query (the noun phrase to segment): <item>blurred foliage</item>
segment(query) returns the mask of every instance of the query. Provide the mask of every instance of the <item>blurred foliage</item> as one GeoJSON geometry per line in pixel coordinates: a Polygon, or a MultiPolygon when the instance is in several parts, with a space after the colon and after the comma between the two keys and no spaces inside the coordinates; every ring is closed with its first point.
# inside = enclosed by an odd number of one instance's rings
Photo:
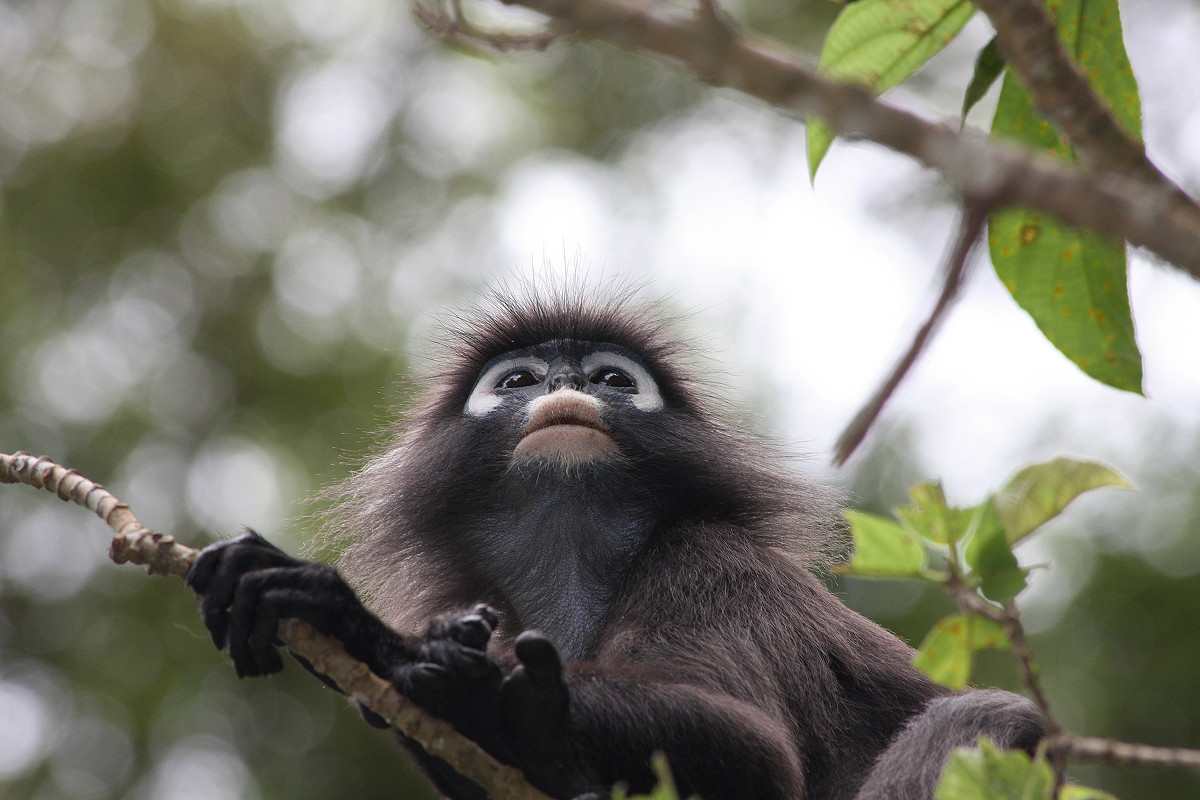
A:
{"type": "MultiPolygon", "coordinates": [[[[686,122],[706,90],[668,68],[597,43],[581,43],[539,55],[472,57],[446,51],[415,30],[403,3],[357,0],[334,4],[307,0],[0,0],[0,422],[0,449],[43,452],[107,485],[149,524],[196,545],[251,525],[295,552],[312,530],[302,499],[344,476],[364,455],[419,379],[407,353],[421,352],[435,311],[459,300],[501,257],[501,199],[514,172],[536,155],[559,152],[603,166],[637,144],[639,132],[686,122]]],[[[419,797],[423,789],[390,737],[364,725],[343,701],[294,668],[268,680],[239,682],[202,632],[191,596],[178,583],[107,563],[101,523],[21,486],[0,489],[0,795],[7,800],[419,797]]],[[[1089,564],[1068,587],[1075,595],[1039,636],[1045,671],[1070,724],[1084,732],[1198,746],[1195,661],[1179,631],[1195,624],[1199,557],[1170,579],[1125,550],[1115,534],[1094,547],[1069,537],[1061,555],[1089,564]]],[[[915,641],[950,607],[945,597],[891,581],[866,587],[846,578],[841,589],[849,601],[915,641]]],[[[838,7],[831,3],[748,0],[733,10],[752,26],[813,50],[838,7]]],[[[864,507],[882,512],[924,475],[895,436],[860,471],[856,492],[864,507]]],[[[1135,797],[1195,794],[1194,777],[1112,770],[1087,781],[1135,797]]],[[[1188,497],[1191,522],[1198,518],[1196,475],[1159,463],[1150,481],[1134,476],[1150,496],[1188,497]]],[[[1011,686],[1015,679],[1005,660],[984,655],[984,678],[1011,686]]],[[[1119,531],[1111,515],[1087,524],[1119,531]]],[[[769,147],[755,154],[770,169],[769,147]]]]}

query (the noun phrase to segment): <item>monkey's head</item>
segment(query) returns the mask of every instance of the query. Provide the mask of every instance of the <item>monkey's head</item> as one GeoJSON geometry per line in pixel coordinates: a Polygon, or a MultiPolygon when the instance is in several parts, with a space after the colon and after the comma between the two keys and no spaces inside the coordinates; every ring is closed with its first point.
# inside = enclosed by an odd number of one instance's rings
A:
{"type": "MultiPolygon", "coordinates": [[[[484,311],[462,315],[465,321],[450,328],[451,343],[440,362],[445,365],[433,394],[410,420],[408,443],[422,442],[434,446],[427,458],[456,463],[456,469],[490,477],[479,486],[491,489],[534,475],[544,488],[552,480],[587,482],[593,489],[628,482],[645,489],[649,457],[677,436],[666,435],[680,420],[706,416],[680,356],[681,345],[668,335],[661,319],[625,295],[609,296],[600,301],[583,294],[497,295],[484,311]]],[[[480,496],[470,489],[458,497],[480,496]]]]}
{"type": "Polygon", "coordinates": [[[489,325],[460,340],[459,365],[442,411],[446,420],[461,416],[465,428],[496,442],[504,465],[519,470],[561,469],[565,475],[580,476],[585,465],[619,462],[628,470],[646,426],[652,426],[666,409],[668,396],[676,408],[688,405],[682,377],[668,368],[663,360],[668,347],[657,333],[637,324],[621,306],[558,308],[525,306],[517,313],[489,317],[489,325]],[[675,390],[665,396],[657,372],[675,390]],[[464,403],[462,389],[470,389],[464,403]]]}

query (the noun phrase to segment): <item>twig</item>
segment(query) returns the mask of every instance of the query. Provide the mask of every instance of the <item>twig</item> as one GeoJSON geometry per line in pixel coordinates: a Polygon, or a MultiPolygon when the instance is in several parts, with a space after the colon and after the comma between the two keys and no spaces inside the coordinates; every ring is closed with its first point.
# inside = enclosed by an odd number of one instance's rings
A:
{"type": "Polygon", "coordinates": [[[1064,758],[1099,761],[1119,764],[1164,767],[1182,767],[1200,771],[1200,750],[1145,745],[1092,737],[1081,737],[1068,734],[1061,734],[1049,740],[1049,749],[1061,751],[1064,758]]]}
{"type": "Polygon", "coordinates": [[[1098,175],[1082,173],[1059,162],[926,120],[877,100],[864,88],[830,81],[791,54],[778,52],[746,35],[737,35],[720,48],[712,47],[711,24],[692,16],[677,16],[661,10],[667,6],[627,0],[503,0],[541,12],[578,32],[600,36],[620,47],[658,54],[685,66],[710,83],[735,89],[789,112],[821,115],[841,136],[870,140],[916,159],[939,172],[962,197],[985,199],[996,207],[1017,204],[1043,209],[1066,223],[1115,236],[1147,248],[1200,280],[1200,218],[1176,207],[1174,193],[1148,187],[1144,181],[1108,173],[1098,175]]]}
{"type": "Polygon", "coordinates": [[[55,493],[60,499],[81,505],[101,517],[116,532],[109,546],[109,557],[118,564],[130,562],[147,566],[150,573],[186,577],[198,551],[177,543],[172,536],[146,528],[127,506],[104,488],[74,470],[65,468],[44,457],[37,457],[19,451],[12,455],[0,453],[0,483],[23,483],[55,493]]]}
{"type": "MultiPolygon", "coordinates": [[[[1022,682],[1029,691],[1035,704],[1039,710],[1046,732],[1044,743],[1065,735],[1052,711],[1048,697],[1043,689],[1032,649],[1027,640],[1018,610],[1010,600],[1001,607],[997,607],[985,601],[953,571],[945,585],[965,611],[983,616],[999,624],[1007,636],[1016,659],[1019,674],[1022,682]]],[[[1053,770],[1056,790],[1065,784],[1067,758],[1062,750],[1045,745],[1043,749],[1053,770]]]]}
{"type": "MultiPolygon", "coordinates": [[[[323,635],[301,620],[283,620],[278,635],[290,651],[311,663],[316,671],[332,680],[340,690],[383,718],[405,736],[419,743],[427,752],[449,763],[459,774],[481,786],[493,800],[551,800],[528,783],[520,771],[499,762],[444,721],[435,718],[397,692],[391,684],[370,672],[368,666],[349,657],[339,641],[323,635]]],[[[22,483],[51,491],[96,513],[116,532],[108,550],[114,562],[146,565],[151,573],[185,577],[200,551],[177,543],[173,537],[146,528],[125,504],[102,486],[45,458],[21,452],[10,454],[0,453],[0,483],[22,483]]]]}
{"type": "Polygon", "coordinates": [[[833,464],[840,467],[859,446],[898,386],[922,354],[959,294],[963,282],[969,255],[981,235],[989,209],[985,204],[967,201],[958,229],[956,239],[944,265],[942,289],[927,319],[917,332],[908,349],[897,362],[888,376],[868,401],[853,418],[836,442],[833,464]]]}

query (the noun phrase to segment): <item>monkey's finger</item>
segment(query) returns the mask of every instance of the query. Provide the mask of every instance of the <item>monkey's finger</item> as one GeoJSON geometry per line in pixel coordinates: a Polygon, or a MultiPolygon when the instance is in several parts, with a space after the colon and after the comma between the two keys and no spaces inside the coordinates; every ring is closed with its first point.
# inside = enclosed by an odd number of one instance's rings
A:
{"type": "Polygon", "coordinates": [[[208,595],[213,583],[221,575],[229,571],[231,564],[240,565],[244,569],[254,563],[265,564],[269,562],[278,562],[279,558],[290,559],[287,555],[266,540],[255,531],[251,530],[236,538],[215,543],[207,547],[201,552],[191,568],[185,580],[187,585],[200,595],[208,595]]]}
{"type": "MultiPolygon", "coordinates": [[[[262,675],[273,674],[283,669],[283,660],[279,650],[281,643],[277,637],[280,616],[277,609],[287,604],[282,598],[267,596],[260,599],[258,610],[249,633],[246,638],[246,643],[254,659],[254,664],[262,675]]],[[[283,590],[283,594],[294,593],[294,590],[283,590]]]]}
{"type": "Polygon", "coordinates": [[[225,608],[213,602],[205,596],[201,601],[200,610],[202,621],[209,632],[213,642],[217,649],[222,650],[226,648],[228,641],[229,614],[225,608]]]}
{"type": "Polygon", "coordinates": [[[483,649],[465,645],[453,638],[447,637],[427,640],[419,650],[417,655],[418,663],[427,663],[439,666],[447,670],[457,678],[469,680],[479,680],[494,672],[498,674],[498,669],[483,649]]]}
{"type": "Polygon", "coordinates": [[[531,680],[536,684],[544,685],[561,682],[563,667],[561,658],[553,642],[538,631],[525,631],[517,637],[514,643],[514,651],[524,666],[531,680]]]}
{"type": "Polygon", "coordinates": [[[227,649],[239,678],[257,676],[279,671],[282,667],[282,660],[269,644],[274,635],[278,620],[270,604],[262,604],[263,573],[251,573],[240,583],[229,618],[227,649]],[[264,653],[264,637],[271,655],[264,653]]]}
{"type": "Polygon", "coordinates": [[[423,663],[407,665],[394,673],[392,683],[406,696],[427,710],[436,714],[444,708],[450,674],[448,669],[438,664],[425,662],[423,663]]]}
{"type": "Polygon", "coordinates": [[[287,555],[252,531],[236,539],[210,546],[201,553],[194,566],[190,578],[192,587],[202,595],[201,613],[217,647],[222,648],[227,642],[228,617],[225,612],[233,605],[236,593],[245,577],[258,571],[304,563],[287,555]]]}
{"type": "Polygon", "coordinates": [[[447,634],[455,640],[462,644],[477,650],[485,650],[493,631],[493,626],[483,615],[471,614],[457,618],[450,623],[447,629],[447,634]]]}
{"type": "Polygon", "coordinates": [[[484,618],[493,630],[499,625],[499,616],[497,611],[486,603],[479,603],[471,608],[471,613],[484,618]]]}

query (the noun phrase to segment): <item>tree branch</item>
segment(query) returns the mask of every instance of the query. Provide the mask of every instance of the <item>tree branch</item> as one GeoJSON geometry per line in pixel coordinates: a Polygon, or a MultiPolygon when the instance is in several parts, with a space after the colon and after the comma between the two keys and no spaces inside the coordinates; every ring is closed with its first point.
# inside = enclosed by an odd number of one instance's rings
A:
{"type": "Polygon", "coordinates": [[[1030,691],[1047,727],[1046,750],[1058,775],[1067,760],[1105,761],[1116,764],[1164,767],[1182,767],[1200,770],[1200,750],[1145,745],[1095,737],[1082,737],[1064,731],[1052,713],[1017,609],[1011,601],[1000,608],[988,603],[955,575],[945,585],[965,611],[986,617],[1001,625],[1011,643],[1022,681],[1030,691]]]}
{"type": "Polygon", "coordinates": [[[982,204],[968,203],[959,224],[958,233],[943,270],[944,276],[942,290],[926,321],[917,332],[910,346],[877,390],[851,421],[836,442],[833,465],[841,467],[861,443],[895,390],[922,354],[959,294],[963,281],[969,255],[982,233],[990,209],[982,204]]]}
{"type": "MultiPolygon", "coordinates": [[[[302,620],[283,620],[278,635],[290,651],[310,662],[316,671],[331,679],[339,689],[384,719],[404,735],[420,744],[425,751],[449,763],[458,773],[482,787],[493,800],[551,800],[527,782],[520,771],[499,762],[472,741],[461,735],[448,722],[435,718],[397,692],[391,684],[370,672],[366,665],[350,657],[339,641],[323,635],[302,620]]],[[[98,484],[46,458],[19,452],[12,454],[0,453],[0,483],[23,483],[55,493],[62,499],[80,504],[100,516],[116,532],[108,550],[114,562],[146,565],[150,573],[185,577],[200,551],[177,543],[171,536],[148,529],[137,519],[128,506],[98,484]]]]}
{"type": "Polygon", "coordinates": [[[1049,749],[1062,751],[1064,757],[1079,760],[1103,761],[1116,764],[1164,767],[1182,767],[1200,771],[1200,750],[1154,746],[1122,742],[1108,739],[1061,734],[1049,740],[1049,749]]]}
{"type": "Polygon", "coordinates": [[[965,611],[983,616],[999,624],[1005,630],[1016,656],[1021,679],[1030,692],[1043,717],[1048,733],[1052,737],[1060,735],[1063,731],[1051,710],[1048,698],[1041,685],[1039,674],[1016,607],[1011,602],[1000,608],[985,602],[975,590],[965,584],[956,573],[946,583],[946,587],[965,611]]]}
{"type": "Polygon", "coordinates": [[[1002,52],[1027,89],[1039,114],[1054,124],[1068,138],[1090,171],[1127,175],[1170,197],[1176,212],[1200,221],[1200,207],[1151,162],[1142,143],[1119,123],[1078,66],[1069,56],[1057,34],[1054,20],[1042,4],[1033,0],[972,0],[987,16],[996,30],[1002,52]]]}
{"type": "Polygon", "coordinates": [[[1071,224],[1121,238],[1151,250],[1200,281],[1200,219],[1187,208],[1180,208],[1176,192],[1148,186],[1144,181],[1115,174],[1088,175],[1060,162],[924,119],[875,99],[865,88],[829,81],[792,54],[779,52],[734,30],[728,37],[714,37],[712,23],[702,15],[688,17],[670,14],[666,6],[626,0],[502,0],[535,10],[553,19],[559,27],[603,38],[620,47],[657,54],[688,68],[709,83],[735,89],[782,109],[804,116],[819,114],[843,137],[872,141],[914,158],[937,171],[967,200],[984,202],[997,207],[1016,204],[1040,208],[1071,224]]]}

